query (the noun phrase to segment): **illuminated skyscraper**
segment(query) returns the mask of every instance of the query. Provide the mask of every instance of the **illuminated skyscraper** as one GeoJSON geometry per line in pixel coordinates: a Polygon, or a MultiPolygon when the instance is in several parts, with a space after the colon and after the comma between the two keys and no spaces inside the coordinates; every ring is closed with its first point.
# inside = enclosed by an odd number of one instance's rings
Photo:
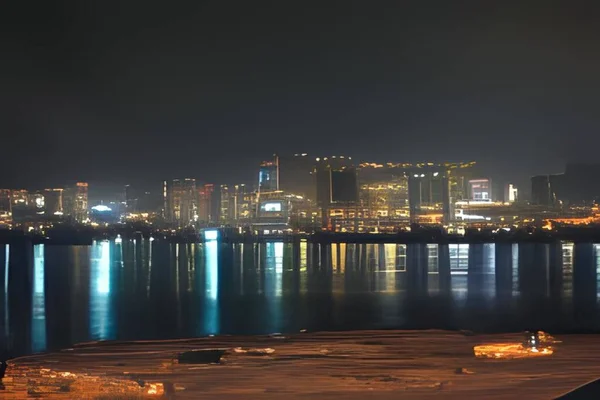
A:
{"type": "Polygon", "coordinates": [[[230,190],[228,185],[222,184],[220,187],[220,196],[219,219],[221,224],[228,224],[232,222],[232,206],[233,206],[231,197],[232,197],[230,190]]]}
{"type": "Polygon", "coordinates": [[[451,204],[450,193],[449,172],[444,166],[424,166],[411,169],[408,175],[408,189],[410,213],[411,222],[416,223],[428,222],[435,223],[443,221],[449,221],[451,218],[451,204]]]}
{"type": "Polygon", "coordinates": [[[131,185],[125,185],[124,190],[124,196],[125,206],[126,212],[131,213],[135,213],[138,211],[139,197],[135,188],[131,185]]]}
{"type": "Polygon", "coordinates": [[[0,189],[0,214],[6,214],[10,213],[12,209],[11,204],[11,200],[12,196],[11,191],[10,189],[0,189]]]}
{"type": "Polygon", "coordinates": [[[58,215],[63,213],[63,188],[55,188],[53,189],[46,189],[43,191],[44,205],[45,215],[58,215]]]}
{"type": "Polygon", "coordinates": [[[269,161],[263,161],[260,166],[259,173],[259,192],[268,192],[275,191],[279,190],[279,160],[277,156],[274,156],[273,160],[269,161]]]}
{"type": "Polygon", "coordinates": [[[77,182],[75,186],[71,186],[64,189],[63,194],[63,210],[64,214],[71,216],[78,222],[82,222],[88,218],[88,183],[84,182],[77,182]]]}
{"type": "Polygon", "coordinates": [[[315,159],[309,156],[305,153],[289,156],[278,156],[279,174],[279,189],[287,193],[298,195],[314,201],[316,195],[314,178],[312,174],[315,164],[315,159]]]}
{"type": "Polygon", "coordinates": [[[195,218],[196,214],[196,200],[197,196],[196,183],[195,179],[189,178],[184,179],[175,179],[171,181],[164,181],[163,189],[164,205],[164,213],[165,219],[169,222],[174,223],[181,227],[189,226],[195,218]]]}
{"type": "Polygon", "coordinates": [[[317,204],[323,208],[333,203],[357,204],[358,200],[358,187],[357,170],[353,165],[350,157],[338,156],[317,158],[314,173],[316,188],[316,196],[317,204]]]}
{"type": "Polygon", "coordinates": [[[251,219],[252,203],[252,193],[249,193],[247,186],[244,184],[238,184],[233,187],[233,191],[231,194],[231,209],[230,213],[232,220],[239,223],[240,221],[247,220],[251,219]]]}
{"type": "Polygon", "coordinates": [[[29,192],[26,190],[12,190],[11,197],[11,201],[13,206],[16,205],[28,205],[29,199],[29,192]]]}
{"type": "Polygon", "coordinates": [[[208,223],[213,222],[214,219],[212,207],[213,202],[214,184],[206,184],[199,187],[198,190],[198,219],[203,223],[208,223]]]}
{"type": "Polygon", "coordinates": [[[512,203],[518,201],[518,190],[512,183],[505,186],[505,190],[504,201],[510,203],[512,203]]]}
{"type": "Polygon", "coordinates": [[[492,201],[492,188],[491,181],[486,178],[481,179],[473,179],[469,180],[470,196],[469,200],[478,201],[492,201]]]}

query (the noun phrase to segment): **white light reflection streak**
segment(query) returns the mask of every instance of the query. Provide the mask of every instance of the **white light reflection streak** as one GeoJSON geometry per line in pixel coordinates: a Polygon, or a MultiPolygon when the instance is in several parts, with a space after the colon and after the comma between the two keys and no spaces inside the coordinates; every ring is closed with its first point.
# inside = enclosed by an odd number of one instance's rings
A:
{"type": "Polygon", "coordinates": [[[32,353],[45,352],[47,343],[46,334],[45,300],[44,263],[45,265],[44,252],[44,244],[39,244],[34,246],[33,290],[32,297],[32,353]]]}
{"type": "Polygon", "coordinates": [[[91,269],[90,277],[91,281],[90,300],[90,331],[92,339],[97,340],[103,340],[112,339],[113,334],[112,311],[110,305],[110,244],[107,240],[100,242],[95,242],[92,246],[91,269]]]}
{"type": "Polygon", "coordinates": [[[266,295],[270,310],[269,317],[271,333],[280,331],[281,313],[282,280],[283,268],[283,262],[284,242],[271,242],[266,244],[266,260],[265,277],[266,295]]]}
{"type": "Polygon", "coordinates": [[[4,313],[5,319],[4,323],[5,329],[5,338],[8,338],[9,334],[9,318],[8,295],[9,272],[9,268],[10,246],[7,243],[5,246],[5,267],[4,272],[5,270],[4,283],[4,313]]]}
{"type": "Polygon", "coordinates": [[[218,248],[219,244],[217,240],[210,240],[205,242],[205,274],[206,278],[205,285],[204,329],[205,334],[211,334],[215,335],[219,333],[219,315],[218,292],[218,248]]]}
{"type": "Polygon", "coordinates": [[[596,274],[596,292],[597,302],[599,297],[600,291],[600,244],[594,244],[596,263],[596,270],[595,268],[596,274]]]}
{"type": "Polygon", "coordinates": [[[300,273],[299,282],[299,289],[300,293],[307,293],[307,277],[308,257],[308,253],[309,249],[307,241],[303,238],[300,243],[300,264],[299,269],[300,273]]]}

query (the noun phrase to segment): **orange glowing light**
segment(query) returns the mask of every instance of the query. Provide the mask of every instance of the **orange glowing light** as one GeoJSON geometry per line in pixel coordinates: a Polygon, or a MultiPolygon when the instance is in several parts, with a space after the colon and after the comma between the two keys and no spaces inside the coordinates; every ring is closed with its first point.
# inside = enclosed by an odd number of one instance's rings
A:
{"type": "Polygon", "coordinates": [[[474,346],[474,353],[476,357],[481,358],[506,359],[523,358],[545,356],[553,355],[553,350],[550,346],[544,347],[525,347],[521,344],[513,343],[492,343],[490,344],[480,345],[474,346]]]}

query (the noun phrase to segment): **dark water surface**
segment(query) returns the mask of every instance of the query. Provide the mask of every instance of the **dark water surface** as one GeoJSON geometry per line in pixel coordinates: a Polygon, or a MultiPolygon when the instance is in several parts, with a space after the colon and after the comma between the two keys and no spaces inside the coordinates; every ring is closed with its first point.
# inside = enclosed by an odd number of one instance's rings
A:
{"type": "Polygon", "coordinates": [[[229,245],[216,242],[200,244],[174,244],[144,240],[119,243],[104,241],[88,246],[5,246],[0,252],[0,346],[10,348],[14,355],[64,348],[83,341],[157,339],[226,334],[259,334],[300,331],[400,328],[420,328],[469,329],[479,331],[509,331],[535,329],[567,331],[600,330],[598,307],[600,256],[600,245],[587,243],[525,244],[463,244],[459,245],[413,244],[351,244],[327,245],[270,243],[229,245]]]}

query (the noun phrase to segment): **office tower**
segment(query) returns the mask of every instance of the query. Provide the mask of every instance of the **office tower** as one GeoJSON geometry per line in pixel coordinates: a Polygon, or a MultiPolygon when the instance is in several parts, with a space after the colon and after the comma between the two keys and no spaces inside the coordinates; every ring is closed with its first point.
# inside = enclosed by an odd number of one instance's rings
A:
{"type": "Polygon", "coordinates": [[[170,181],[164,181],[163,187],[164,207],[164,216],[166,221],[176,224],[180,227],[184,227],[190,225],[196,216],[196,202],[197,192],[195,179],[189,178],[184,179],[174,179],[170,181]]]}
{"type": "Polygon", "coordinates": [[[536,205],[549,206],[553,204],[554,202],[551,195],[550,184],[548,175],[539,175],[531,177],[531,203],[536,205]]]}
{"type": "Polygon", "coordinates": [[[470,193],[469,200],[476,201],[492,201],[492,187],[490,179],[485,178],[481,179],[473,179],[469,180],[469,185],[470,193]]]}
{"type": "Polygon", "coordinates": [[[0,214],[7,214],[11,213],[12,208],[11,205],[12,201],[12,197],[11,190],[9,189],[0,189],[0,214]]]}
{"type": "Polygon", "coordinates": [[[316,195],[314,178],[312,174],[315,164],[315,159],[304,153],[291,156],[278,156],[279,174],[279,189],[287,193],[301,196],[314,201],[316,195]]]}
{"type": "Polygon", "coordinates": [[[548,178],[550,187],[551,197],[554,205],[559,206],[565,203],[582,204],[571,197],[569,195],[571,187],[571,181],[572,177],[567,176],[565,172],[565,174],[551,174],[548,178]]]}
{"type": "Polygon", "coordinates": [[[206,184],[199,187],[198,190],[198,220],[203,223],[208,223],[213,222],[214,218],[213,207],[213,200],[214,184],[206,184]]]}
{"type": "Polygon", "coordinates": [[[44,205],[45,215],[59,215],[63,213],[63,188],[55,188],[53,189],[46,189],[43,191],[44,205]]]}
{"type": "Polygon", "coordinates": [[[451,173],[442,166],[426,166],[410,169],[408,176],[408,190],[411,223],[421,223],[426,222],[433,223],[446,222],[452,219],[451,212],[452,211],[450,193],[450,185],[448,175],[451,173]]]}
{"type": "Polygon", "coordinates": [[[86,220],[88,216],[88,183],[84,182],[77,182],[74,186],[70,186],[64,189],[63,194],[63,213],[72,217],[76,222],[82,222],[86,220]]]}
{"type": "Polygon", "coordinates": [[[138,212],[139,197],[136,189],[131,185],[125,185],[124,189],[124,193],[125,211],[128,213],[134,213],[138,212]]]}
{"type": "Polygon", "coordinates": [[[537,205],[549,207],[557,206],[568,197],[566,188],[565,187],[565,175],[561,174],[557,174],[553,175],[542,175],[531,177],[531,191],[532,195],[531,199],[531,203],[537,205]]]}
{"type": "Polygon", "coordinates": [[[233,191],[231,195],[231,209],[230,214],[233,221],[238,222],[248,221],[251,217],[253,195],[245,184],[238,184],[233,187],[233,191]]]}
{"type": "Polygon", "coordinates": [[[358,200],[358,183],[357,170],[353,166],[338,170],[331,170],[331,203],[357,204],[358,200]]]}
{"type": "Polygon", "coordinates": [[[221,224],[227,224],[231,223],[232,206],[231,195],[230,190],[228,185],[223,184],[220,185],[219,220],[221,224]]]}
{"type": "Polygon", "coordinates": [[[279,190],[279,160],[277,156],[274,156],[273,160],[268,161],[264,161],[260,164],[259,175],[259,192],[268,192],[275,191],[279,190]]]}
{"type": "Polygon", "coordinates": [[[504,202],[513,203],[517,201],[518,201],[518,190],[512,183],[505,185],[504,202]]]}
{"type": "Polygon", "coordinates": [[[357,170],[352,164],[350,157],[338,156],[317,158],[313,174],[315,178],[316,188],[316,196],[317,204],[322,207],[326,207],[333,203],[357,204],[358,200],[358,183],[357,170]]]}
{"type": "Polygon", "coordinates": [[[29,201],[29,192],[26,190],[12,190],[11,197],[11,201],[13,206],[16,205],[28,205],[29,201]]]}
{"type": "Polygon", "coordinates": [[[155,212],[160,208],[162,208],[159,203],[161,203],[160,198],[155,192],[143,191],[144,192],[139,192],[134,196],[138,197],[132,202],[126,202],[126,206],[131,204],[131,207],[135,209],[135,212],[146,213],[151,213],[155,212]]]}

